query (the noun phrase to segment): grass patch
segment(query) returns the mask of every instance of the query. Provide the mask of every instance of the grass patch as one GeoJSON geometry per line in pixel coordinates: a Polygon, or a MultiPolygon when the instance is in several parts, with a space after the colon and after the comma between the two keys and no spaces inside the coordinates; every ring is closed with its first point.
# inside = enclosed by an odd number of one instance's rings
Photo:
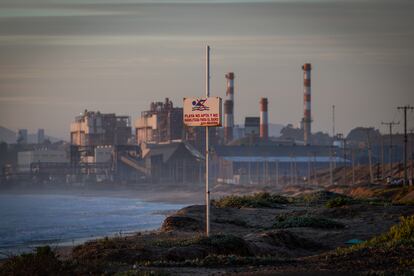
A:
{"type": "Polygon", "coordinates": [[[393,205],[408,206],[414,206],[414,199],[410,199],[412,200],[404,200],[404,201],[402,200],[396,201],[392,203],[393,205]]]}
{"type": "Polygon", "coordinates": [[[251,226],[247,224],[248,223],[243,220],[239,219],[214,219],[213,222],[218,223],[230,224],[242,227],[247,227],[245,228],[251,227],[251,226]]]}
{"type": "Polygon", "coordinates": [[[330,199],[325,203],[325,205],[327,208],[331,208],[340,207],[348,205],[355,203],[355,200],[351,199],[352,198],[342,196],[338,196],[330,199]]]}
{"type": "Polygon", "coordinates": [[[241,208],[245,207],[252,208],[275,208],[282,204],[286,204],[290,201],[285,197],[278,195],[264,192],[262,193],[256,193],[252,195],[237,196],[233,195],[228,196],[212,201],[213,205],[220,208],[241,208]]]}
{"type": "Polygon", "coordinates": [[[159,240],[154,242],[154,245],[161,247],[171,248],[172,247],[177,247],[200,246],[205,247],[212,251],[222,254],[226,254],[249,255],[249,250],[246,242],[241,238],[230,234],[228,235],[219,234],[215,235],[212,235],[208,237],[204,236],[199,236],[194,238],[188,239],[173,239],[159,240]]]}
{"type": "Polygon", "coordinates": [[[263,257],[250,257],[231,255],[209,255],[204,258],[200,259],[187,260],[178,262],[172,261],[150,261],[138,263],[137,265],[147,267],[214,267],[237,266],[242,266],[249,265],[253,266],[268,265],[273,265],[283,263],[287,263],[288,261],[273,257],[269,256],[263,257]]]}
{"type": "Polygon", "coordinates": [[[337,193],[326,191],[318,191],[316,192],[308,193],[298,196],[293,199],[295,203],[314,204],[323,204],[332,199],[339,197],[345,197],[342,195],[337,193]]]}
{"type": "Polygon", "coordinates": [[[272,226],[272,228],[277,229],[281,229],[301,227],[308,227],[326,229],[338,229],[346,227],[341,223],[328,219],[319,217],[307,216],[277,216],[276,221],[272,226]]]}
{"type": "Polygon", "coordinates": [[[375,237],[363,243],[346,248],[338,248],[337,251],[338,254],[344,254],[364,249],[371,248],[378,248],[389,249],[394,248],[400,246],[407,246],[411,247],[414,246],[414,215],[406,217],[401,217],[400,223],[395,225],[391,227],[389,231],[381,235],[375,237]]]}

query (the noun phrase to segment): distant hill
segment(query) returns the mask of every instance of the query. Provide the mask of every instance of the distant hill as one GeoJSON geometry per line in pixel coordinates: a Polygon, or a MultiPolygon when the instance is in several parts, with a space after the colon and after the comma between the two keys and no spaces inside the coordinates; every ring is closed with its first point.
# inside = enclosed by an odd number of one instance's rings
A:
{"type": "MultiPolygon", "coordinates": [[[[0,142],[5,142],[9,144],[16,143],[17,137],[17,133],[14,131],[4,127],[0,126],[0,142]]],[[[28,143],[37,143],[37,133],[29,133],[28,136],[28,143]]],[[[45,138],[50,140],[52,143],[57,142],[63,140],[58,138],[46,135],[45,138]]]]}

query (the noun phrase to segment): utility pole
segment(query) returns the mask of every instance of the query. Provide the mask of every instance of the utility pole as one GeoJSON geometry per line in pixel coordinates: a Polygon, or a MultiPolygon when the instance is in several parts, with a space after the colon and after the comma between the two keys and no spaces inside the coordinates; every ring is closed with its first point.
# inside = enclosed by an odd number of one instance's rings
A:
{"type": "Polygon", "coordinates": [[[414,138],[413,140],[414,129],[410,129],[411,146],[411,181],[414,181],[414,150],[413,152],[414,148],[414,138]]]}
{"type": "Polygon", "coordinates": [[[335,105],[332,105],[332,137],[334,140],[335,134],[335,105]]]}
{"type": "Polygon", "coordinates": [[[354,149],[351,149],[352,166],[352,184],[354,187],[355,183],[355,166],[354,162],[355,156],[354,149]]]}
{"type": "MultiPolygon", "coordinates": [[[[205,127],[206,137],[205,136],[206,144],[206,157],[205,155],[206,161],[205,159],[206,165],[206,188],[205,186],[206,192],[206,236],[208,237],[210,233],[210,200],[209,179],[209,127],[207,126],[205,127]]],[[[206,93],[206,98],[210,97],[210,46],[206,46],[206,88],[205,95],[206,93]]]]}
{"type": "Polygon", "coordinates": [[[384,172],[385,168],[384,163],[384,138],[382,134],[381,137],[381,180],[384,180],[385,178],[384,172]]]}
{"type": "MultiPolygon", "coordinates": [[[[390,122],[381,122],[382,125],[387,125],[389,128],[389,137],[390,141],[389,148],[389,158],[390,172],[392,175],[392,169],[393,157],[392,150],[393,152],[392,135],[392,131],[393,125],[399,125],[400,122],[396,122],[392,121],[390,122]]],[[[393,176],[391,175],[390,175],[391,177],[393,176]]]]}
{"type": "Polygon", "coordinates": [[[371,128],[367,128],[369,129],[366,129],[367,141],[368,151],[369,167],[370,179],[370,183],[373,183],[374,181],[373,173],[372,168],[372,158],[371,145],[369,133],[371,130],[371,128]]]}
{"type": "Polygon", "coordinates": [[[344,135],[343,137],[343,157],[344,161],[343,159],[344,169],[344,184],[346,184],[347,176],[347,170],[346,157],[347,159],[346,150],[347,150],[346,147],[346,139],[344,135]]]}
{"type": "Polygon", "coordinates": [[[409,105],[404,105],[406,106],[400,106],[396,108],[399,110],[403,110],[404,112],[404,184],[407,185],[408,183],[407,164],[407,144],[408,140],[407,129],[407,110],[411,110],[411,112],[414,108],[409,105]]]}

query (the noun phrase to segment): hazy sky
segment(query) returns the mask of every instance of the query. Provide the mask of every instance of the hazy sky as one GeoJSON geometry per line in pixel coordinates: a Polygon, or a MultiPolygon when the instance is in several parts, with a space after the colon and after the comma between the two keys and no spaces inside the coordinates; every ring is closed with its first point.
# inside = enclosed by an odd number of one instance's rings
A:
{"type": "MultiPolygon", "coordinates": [[[[11,128],[46,129],[47,134],[68,138],[69,125],[73,118],[85,109],[128,115],[135,121],[140,112],[148,108],[150,102],[168,97],[177,105],[182,106],[182,97],[204,95],[204,53],[206,44],[211,45],[212,95],[225,96],[225,72],[235,71],[235,122],[242,123],[246,115],[259,115],[259,97],[264,96],[269,98],[269,118],[271,123],[298,123],[302,117],[303,95],[301,64],[312,62],[312,105],[313,129],[331,133],[331,105],[336,105],[336,127],[339,132],[346,132],[358,125],[380,127],[380,121],[403,120],[395,106],[414,103],[414,0],[319,1],[315,0],[291,1],[209,1],[189,0],[185,1],[99,0],[0,0],[0,125],[11,128]]],[[[409,113],[410,127],[414,127],[414,113],[409,113]]]]}

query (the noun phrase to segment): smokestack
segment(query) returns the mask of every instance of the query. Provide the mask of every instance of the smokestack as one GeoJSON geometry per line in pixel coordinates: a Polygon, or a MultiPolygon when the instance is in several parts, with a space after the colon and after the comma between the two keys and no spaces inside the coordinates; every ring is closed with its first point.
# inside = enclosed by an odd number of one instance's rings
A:
{"type": "Polygon", "coordinates": [[[267,140],[268,138],[268,99],[266,98],[261,98],[260,103],[260,138],[267,140]]]}
{"type": "Polygon", "coordinates": [[[225,75],[225,76],[227,80],[226,95],[227,99],[224,103],[224,143],[226,144],[233,140],[234,115],[234,72],[230,72],[225,75]]]}
{"type": "Polygon", "coordinates": [[[311,115],[311,64],[309,63],[305,63],[302,67],[302,68],[304,75],[304,116],[302,120],[304,133],[304,141],[305,145],[310,145],[311,131],[311,120],[312,122],[311,115]]]}

